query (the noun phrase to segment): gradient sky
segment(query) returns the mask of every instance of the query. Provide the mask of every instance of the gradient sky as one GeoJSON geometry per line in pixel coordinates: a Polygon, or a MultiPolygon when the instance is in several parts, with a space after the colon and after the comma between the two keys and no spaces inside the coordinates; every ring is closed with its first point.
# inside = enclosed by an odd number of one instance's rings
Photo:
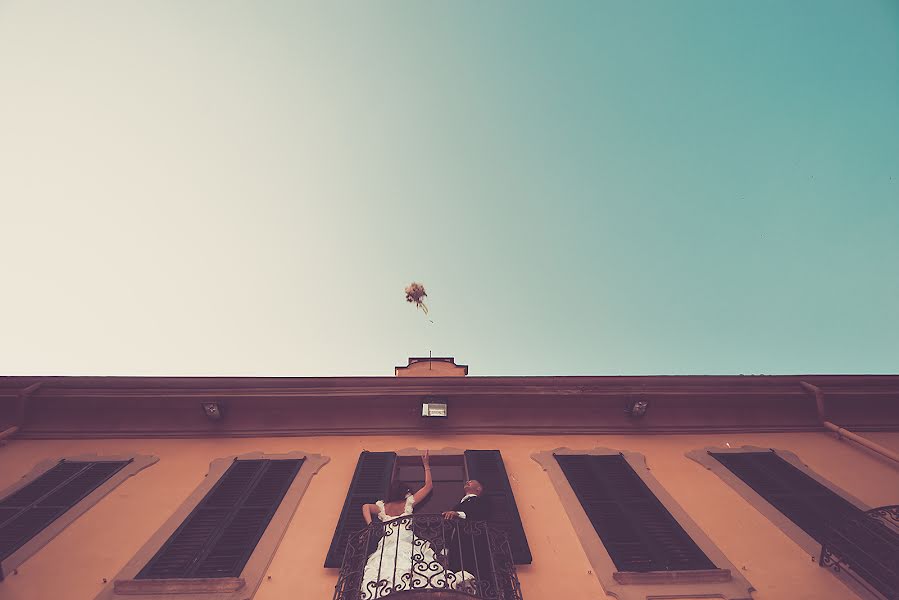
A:
{"type": "Polygon", "coordinates": [[[0,2],[0,270],[0,374],[387,376],[409,356],[454,356],[475,375],[896,373],[899,362],[899,3],[894,0],[705,2],[221,2],[0,2]],[[433,323],[403,300],[403,287],[415,279],[427,286],[433,323]]]}

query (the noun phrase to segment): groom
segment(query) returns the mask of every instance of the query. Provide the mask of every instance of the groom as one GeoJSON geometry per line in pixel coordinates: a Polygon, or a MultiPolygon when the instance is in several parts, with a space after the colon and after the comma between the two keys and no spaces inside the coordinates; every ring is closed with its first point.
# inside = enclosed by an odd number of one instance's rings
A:
{"type": "Polygon", "coordinates": [[[480,580],[476,585],[483,586],[492,585],[492,572],[490,568],[489,548],[485,530],[472,536],[473,521],[487,521],[490,517],[490,500],[482,497],[483,486],[477,479],[464,482],[463,489],[465,495],[453,510],[442,513],[444,519],[452,521],[464,520],[469,523],[459,523],[454,531],[453,538],[449,543],[448,561],[450,570],[458,573],[465,571],[480,580]]]}

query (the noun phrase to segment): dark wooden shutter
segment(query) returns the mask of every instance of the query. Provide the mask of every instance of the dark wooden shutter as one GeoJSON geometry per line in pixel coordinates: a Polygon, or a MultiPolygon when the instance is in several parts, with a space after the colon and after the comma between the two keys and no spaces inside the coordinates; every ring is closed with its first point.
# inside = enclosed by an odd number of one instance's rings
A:
{"type": "Polygon", "coordinates": [[[843,498],[784,460],[773,451],[761,452],[709,453],[772,505],[818,542],[822,543],[825,524],[829,522],[834,523],[860,515],[862,511],[843,498]]]}
{"type": "Polygon", "coordinates": [[[395,452],[373,452],[363,451],[360,455],[339,519],[324,565],[328,568],[339,568],[343,560],[347,541],[351,535],[365,528],[365,523],[361,513],[362,505],[384,499],[390,483],[396,458],[395,452]]]}
{"type": "Polygon", "coordinates": [[[302,459],[292,460],[235,460],[222,477],[148,563],[137,575],[136,579],[210,578],[238,577],[264,532],[303,463],[302,459]]]}
{"type": "Polygon", "coordinates": [[[469,479],[476,479],[484,485],[484,496],[490,501],[491,513],[490,522],[508,534],[514,562],[516,564],[531,564],[532,557],[502,458],[499,450],[465,450],[465,459],[469,479]]]}
{"type": "Polygon", "coordinates": [[[621,455],[555,455],[556,459],[619,572],[637,572],[716,569],[713,563],[709,560],[621,455]]]}
{"type": "Polygon", "coordinates": [[[0,501],[0,560],[5,559],[131,461],[67,461],[63,460],[29,484],[0,501]]]}

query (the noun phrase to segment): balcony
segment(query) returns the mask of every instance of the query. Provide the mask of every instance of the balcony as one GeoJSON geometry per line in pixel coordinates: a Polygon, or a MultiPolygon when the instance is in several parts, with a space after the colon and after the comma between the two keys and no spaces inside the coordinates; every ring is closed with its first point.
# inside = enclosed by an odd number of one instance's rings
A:
{"type": "Polygon", "coordinates": [[[513,563],[511,550],[506,533],[486,522],[457,519],[447,521],[439,513],[400,517],[383,523],[375,521],[367,528],[351,536],[348,541],[333,600],[375,600],[386,597],[398,600],[466,600],[472,598],[487,600],[522,600],[521,591],[513,563]]]}
{"type": "Polygon", "coordinates": [[[867,588],[874,598],[892,600],[899,599],[899,505],[876,508],[839,522],[830,523],[825,529],[819,564],[836,572],[846,572],[867,588]]]}

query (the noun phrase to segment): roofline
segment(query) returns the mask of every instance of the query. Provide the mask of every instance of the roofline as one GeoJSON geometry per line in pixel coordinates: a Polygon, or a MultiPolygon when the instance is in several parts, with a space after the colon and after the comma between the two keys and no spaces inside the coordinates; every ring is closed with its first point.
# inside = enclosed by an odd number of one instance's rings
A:
{"type": "Polygon", "coordinates": [[[783,431],[822,431],[814,399],[800,385],[801,380],[823,389],[833,421],[853,431],[899,431],[899,375],[818,375],[730,376],[685,376],[363,377],[58,377],[10,376],[0,378],[0,425],[21,425],[18,438],[266,436],[293,435],[371,435],[478,433],[530,434],[687,433],[783,431]],[[436,398],[448,403],[450,416],[438,423],[420,416],[423,398],[436,398]],[[625,414],[625,406],[636,399],[649,401],[646,417],[635,419],[625,414]],[[218,402],[224,416],[215,422],[206,418],[202,403],[218,402]],[[42,383],[26,400],[24,390],[42,383]]]}

